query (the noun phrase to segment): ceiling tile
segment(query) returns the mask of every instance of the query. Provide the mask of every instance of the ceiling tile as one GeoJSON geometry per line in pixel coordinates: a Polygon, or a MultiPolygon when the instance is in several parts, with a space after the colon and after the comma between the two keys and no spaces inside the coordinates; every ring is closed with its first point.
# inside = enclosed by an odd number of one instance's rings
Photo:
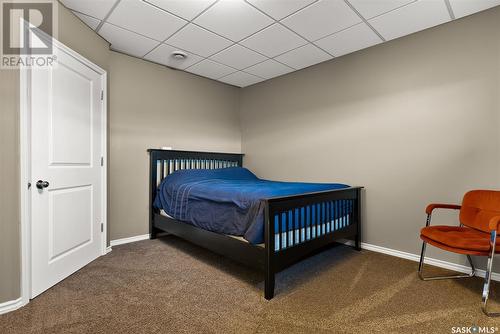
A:
{"type": "Polygon", "coordinates": [[[386,13],[399,7],[403,6],[417,0],[348,0],[362,16],[367,19],[386,13]]]}
{"type": "Polygon", "coordinates": [[[500,5],[500,0],[473,0],[475,1],[467,0],[450,0],[450,3],[456,18],[460,18],[478,12],[500,5]]]}
{"type": "Polygon", "coordinates": [[[273,57],[305,44],[308,42],[280,24],[277,23],[242,41],[241,44],[246,46],[269,57],[273,57]]]}
{"type": "Polygon", "coordinates": [[[450,21],[451,21],[448,10],[444,1],[438,1],[420,0],[372,19],[368,21],[386,40],[390,40],[432,27],[450,21]]]}
{"type": "Polygon", "coordinates": [[[207,57],[212,55],[231,45],[233,43],[228,40],[195,25],[189,24],[173,36],[166,41],[167,44],[175,46],[202,56],[207,57]]]}
{"type": "Polygon", "coordinates": [[[275,58],[278,61],[289,66],[298,70],[299,69],[311,66],[318,63],[331,59],[333,58],[325,52],[315,46],[311,44],[306,45],[275,58]]]}
{"type": "Polygon", "coordinates": [[[185,51],[174,47],[166,44],[162,44],[156,48],[144,57],[146,59],[157,63],[176,68],[180,69],[184,69],[202,60],[203,58],[185,51]],[[184,59],[177,59],[172,56],[173,51],[182,51],[186,53],[187,57],[184,59]]]}
{"type": "Polygon", "coordinates": [[[111,43],[111,49],[122,52],[130,55],[142,58],[146,54],[159,44],[158,42],[148,38],[118,27],[105,22],[99,31],[99,34],[109,42],[111,43]]]}
{"type": "Polygon", "coordinates": [[[310,4],[316,0],[275,0],[271,1],[267,0],[245,0],[255,6],[275,19],[279,20],[310,4]]]}
{"type": "Polygon", "coordinates": [[[162,41],[174,33],[188,22],[140,0],[128,0],[121,1],[112,13],[107,20],[108,22],[157,40],[162,41]]]}
{"type": "Polygon", "coordinates": [[[313,41],[361,22],[362,21],[356,13],[342,0],[321,0],[290,16],[281,22],[308,40],[313,41]]]}
{"type": "Polygon", "coordinates": [[[255,65],[246,69],[245,68],[245,72],[267,79],[279,76],[293,71],[295,70],[271,59],[268,60],[263,62],[255,65]]]}
{"type": "Polygon", "coordinates": [[[213,79],[218,79],[231,73],[236,72],[236,70],[232,68],[207,59],[206,59],[186,69],[186,71],[199,75],[213,79]]]}
{"type": "Polygon", "coordinates": [[[74,11],[73,13],[78,17],[87,25],[93,30],[95,30],[101,22],[101,20],[99,20],[90,16],[80,13],[74,11]]]}
{"type": "Polygon", "coordinates": [[[221,0],[197,18],[194,22],[208,29],[234,41],[238,41],[250,35],[271,24],[274,21],[250,5],[242,0],[221,0]]]}
{"type": "Polygon", "coordinates": [[[103,20],[110,11],[117,0],[88,0],[84,1],[80,0],[61,0],[62,4],[71,9],[91,16],[103,20]]]}
{"type": "Polygon", "coordinates": [[[387,40],[394,39],[447,22],[451,20],[446,4],[449,2],[457,19],[499,5],[499,0],[183,0],[59,0],[65,5],[88,26],[95,30],[108,15],[98,33],[110,42],[113,50],[238,86],[243,87],[297,70],[383,42],[377,32],[387,40]],[[188,57],[183,60],[177,60],[170,55],[176,50],[186,50],[188,57]],[[369,21],[369,25],[365,24],[359,14],[369,21]]]}
{"type": "Polygon", "coordinates": [[[188,0],[190,1],[182,0],[143,0],[150,3],[169,12],[179,16],[187,20],[191,20],[216,1],[214,0],[188,0]]]}
{"type": "Polygon", "coordinates": [[[337,57],[362,49],[369,47],[382,42],[379,36],[372,31],[364,22],[355,26],[334,34],[326,37],[315,42],[315,44],[322,48],[324,50],[337,57]]]}
{"type": "Polygon", "coordinates": [[[259,77],[243,72],[239,71],[219,79],[219,81],[220,81],[233,85],[241,87],[245,87],[251,85],[252,85],[265,80],[259,77]]]}
{"type": "Polygon", "coordinates": [[[262,61],[263,61],[267,58],[253,51],[236,44],[230,47],[211,57],[211,59],[218,61],[218,62],[241,70],[262,61]]]}

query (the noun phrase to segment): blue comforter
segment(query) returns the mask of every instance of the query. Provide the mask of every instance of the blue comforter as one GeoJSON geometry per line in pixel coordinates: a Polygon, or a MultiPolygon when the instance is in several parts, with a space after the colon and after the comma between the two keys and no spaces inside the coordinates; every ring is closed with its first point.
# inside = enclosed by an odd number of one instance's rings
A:
{"type": "Polygon", "coordinates": [[[176,219],[210,231],[244,237],[249,242],[255,244],[262,243],[264,238],[264,202],[266,198],[345,188],[350,186],[342,184],[331,184],[280,182],[261,180],[248,170],[244,168],[230,168],[207,170],[180,170],[173,173],[163,180],[159,187],[154,204],[156,208],[162,209],[170,216],[176,219]]]}

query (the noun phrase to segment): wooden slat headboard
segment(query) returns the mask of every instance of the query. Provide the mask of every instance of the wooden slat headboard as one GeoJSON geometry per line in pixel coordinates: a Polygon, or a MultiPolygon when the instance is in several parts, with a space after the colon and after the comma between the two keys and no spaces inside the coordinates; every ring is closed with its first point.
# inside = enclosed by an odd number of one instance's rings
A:
{"type": "Polygon", "coordinates": [[[150,220],[157,210],[153,206],[157,191],[157,188],[161,181],[176,170],[185,169],[212,169],[232,167],[242,167],[243,159],[244,154],[232,153],[206,152],[170,150],[153,149],[149,149],[150,159],[150,220]]]}

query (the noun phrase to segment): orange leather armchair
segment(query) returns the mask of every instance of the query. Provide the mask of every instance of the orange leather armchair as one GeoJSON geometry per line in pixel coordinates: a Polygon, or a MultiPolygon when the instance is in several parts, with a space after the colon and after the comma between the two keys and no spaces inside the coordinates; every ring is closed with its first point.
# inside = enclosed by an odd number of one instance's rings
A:
{"type": "Polygon", "coordinates": [[[431,204],[426,207],[427,218],[426,225],[421,231],[420,237],[423,241],[418,273],[421,280],[431,280],[474,277],[475,271],[471,256],[488,256],[488,261],[484,284],[482,299],[482,311],[489,316],[500,316],[500,313],[493,313],[488,310],[488,302],[493,261],[494,255],[500,253],[500,239],[497,239],[497,234],[500,230],[500,191],[482,190],[474,190],[465,194],[461,205],[445,204],[431,204]],[[471,273],[464,275],[425,277],[423,273],[426,248],[427,244],[452,252],[466,255],[471,267],[471,273]],[[459,218],[461,226],[431,226],[431,219],[434,209],[447,209],[460,210],[459,218]]]}

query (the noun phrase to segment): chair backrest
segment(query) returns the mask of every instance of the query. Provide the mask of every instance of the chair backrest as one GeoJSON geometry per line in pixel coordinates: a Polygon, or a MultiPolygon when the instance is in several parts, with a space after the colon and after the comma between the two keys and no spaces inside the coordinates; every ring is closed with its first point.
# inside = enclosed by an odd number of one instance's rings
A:
{"type": "Polygon", "coordinates": [[[463,198],[462,207],[460,211],[460,222],[465,226],[486,232],[489,232],[489,222],[492,217],[500,215],[500,191],[484,190],[474,190],[466,193],[463,198]]]}

